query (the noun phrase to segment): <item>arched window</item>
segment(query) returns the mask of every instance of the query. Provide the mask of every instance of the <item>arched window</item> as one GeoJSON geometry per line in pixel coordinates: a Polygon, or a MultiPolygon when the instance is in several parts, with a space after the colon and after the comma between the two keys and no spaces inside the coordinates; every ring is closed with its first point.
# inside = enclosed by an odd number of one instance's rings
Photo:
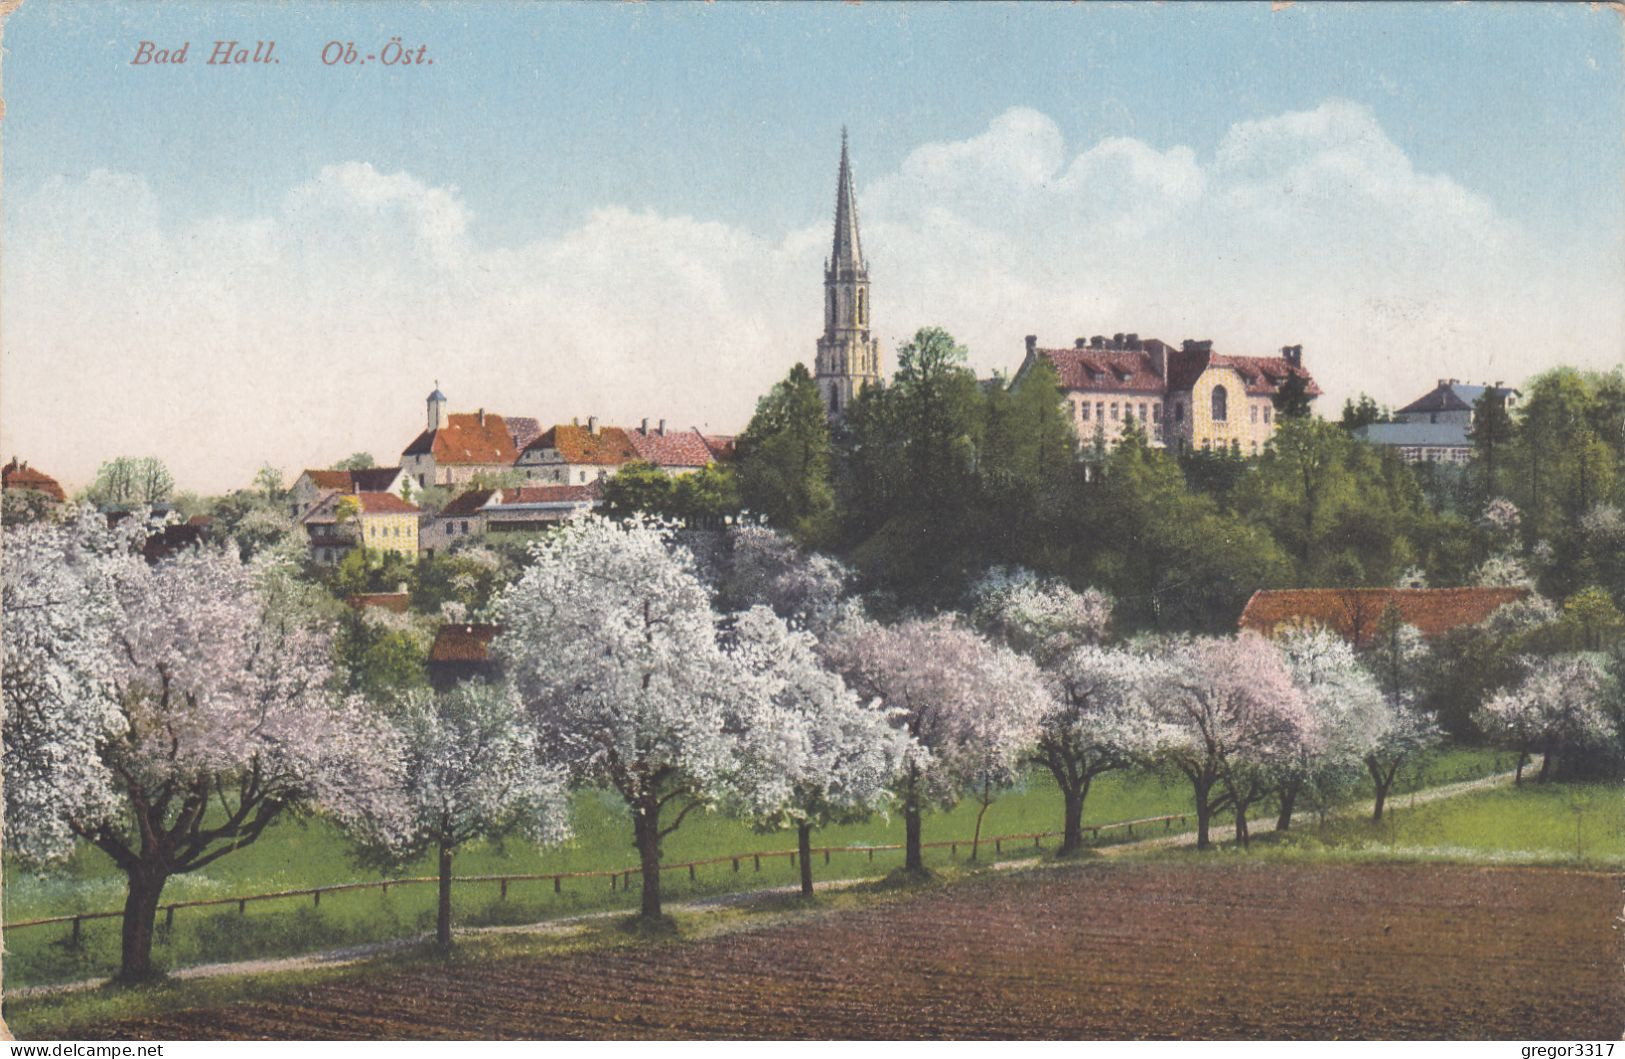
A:
{"type": "Polygon", "coordinates": [[[1227,421],[1227,390],[1221,385],[1213,387],[1212,396],[1212,419],[1216,422],[1222,422],[1227,421]]]}
{"type": "Polygon", "coordinates": [[[860,327],[866,325],[867,303],[866,292],[860,288],[857,294],[857,322],[860,327]]]}
{"type": "Polygon", "coordinates": [[[832,413],[838,414],[840,410],[840,398],[837,392],[832,391],[830,395],[830,409],[832,413]]]}

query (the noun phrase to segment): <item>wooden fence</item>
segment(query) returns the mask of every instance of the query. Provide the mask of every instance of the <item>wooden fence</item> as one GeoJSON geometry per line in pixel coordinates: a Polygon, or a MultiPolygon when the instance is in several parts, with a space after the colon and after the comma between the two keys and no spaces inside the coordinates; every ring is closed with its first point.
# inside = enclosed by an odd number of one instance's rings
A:
{"type": "MultiPolygon", "coordinates": [[[[318,908],[324,894],[376,889],[387,895],[389,888],[439,883],[437,875],[339,884],[230,897],[176,902],[161,905],[166,926],[172,926],[176,909],[237,905],[239,913],[246,913],[248,903],[309,897],[318,908]]],[[[454,884],[497,883],[501,900],[506,900],[510,883],[552,881],[554,893],[562,893],[564,880],[609,879],[611,891],[629,888],[633,876],[641,874],[641,866],[621,869],[567,872],[500,875],[454,876],[454,884]]],[[[686,870],[690,879],[697,879],[697,868],[728,864],[736,874],[748,860],[758,872],[764,860],[788,858],[793,869],[799,854],[795,849],[732,854],[686,862],[660,865],[663,872],[686,870]]],[[[993,845],[995,855],[1002,854],[1004,844],[1031,843],[1033,848],[1042,849],[1043,840],[1062,837],[1059,831],[995,835],[978,841],[954,840],[922,843],[922,849],[947,849],[956,858],[960,847],[993,845]]],[[[122,917],[122,910],[48,917],[3,924],[3,932],[60,924],[71,924],[71,942],[80,943],[83,921],[122,917]]],[[[1083,827],[1097,840],[1102,832],[1123,830],[1131,837],[1136,827],[1147,828],[1160,823],[1167,832],[1175,821],[1185,822],[1187,814],[1175,814],[1083,827]]],[[[895,852],[905,848],[899,844],[812,847],[811,851],[829,865],[831,854],[865,854],[872,863],[876,852],[895,852]]]]}

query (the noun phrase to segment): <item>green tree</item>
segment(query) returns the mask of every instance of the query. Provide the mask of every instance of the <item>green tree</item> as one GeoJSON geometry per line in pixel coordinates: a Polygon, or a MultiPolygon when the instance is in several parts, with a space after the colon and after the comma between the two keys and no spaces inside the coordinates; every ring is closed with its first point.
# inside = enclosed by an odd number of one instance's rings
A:
{"type": "Polygon", "coordinates": [[[639,514],[648,514],[663,517],[677,517],[676,494],[674,479],[654,464],[643,461],[630,461],[622,466],[618,473],[605,481],[603,489],[603,513],[615,521],[639,514]]]}
{"type": "Polygon", "coordinates": [[[356,452],[332,465],[332,470],[358,470],[374,468],[376,463],[372,455],[366,452],[356,452]]]}
{"type": "Polygon", "coordinates": [[[1387,409],[1378,405],[1374,398],[1362,392],[1357,403],[1352,399],[1346,400],[1342,413],[1340,425],[1346,430],[1352,432],[1361,427],[1373,424],[1391,422],[1392,418],[1387,409]]]}
{"type": "Polygon", "coordinates": [[[799,363],[759,401],[754,416],[736,441],[739,498],[745,509],[766,519],[768,523],[792,535],[803,547],[820,547],[831,542],[835,528],[830,432],[818,387],[804,365],[799,363]]]}
{"type": "Polygon", "coordinates": [[[1468,434],[1474,446],[1474,466],[1479,482],[1481,499],[1486,502],[1501,494],[1501,466],[1505,459],[1505,452],[1514,439],[1514,425],[1506,407],[1506,396],[1497,393],[1497,388],[1487,388],[1473,404],[1473,419],[1468,434]]]}
{"type": "Polygon", "coordinates": [[[731,468],[714,463],[689,473],[679,476],[671,486],[671,501],[673,513],[692,528],[714,528],[740,513],[741,507],[740,491],[736,474],[731,468]]]}
{"type": "Polygon", "coordinates": [[[1311,402],[1312,398],[1308,391],[1307,376],[1295,370],[1282,384],[1272,398],[1278,420],[1295,420],[1309,418],[1312,414],[1311,402]]]}
{"type": "Polygon", "coordinates": [[[115,506],[124,507],[161,504],[169,500],[174,487],[174,478],[161,461],[152,457],[119,457],[101,464],[88,495],[98,506],[115,506]]]}

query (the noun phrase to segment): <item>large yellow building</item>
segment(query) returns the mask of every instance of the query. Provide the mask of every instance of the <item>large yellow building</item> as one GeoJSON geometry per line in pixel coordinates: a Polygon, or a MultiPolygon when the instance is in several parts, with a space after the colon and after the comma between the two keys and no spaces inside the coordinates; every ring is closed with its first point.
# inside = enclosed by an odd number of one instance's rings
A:
{"type": "Polygon", "coordinates": [[[338,562],[357,545],[370,552],[393,552],[414,560],[418,552],[418,531],[421,509],[394,494],[379,492],[361,492],[353,494],[330,494],[300,520],[307,530],[312,559],[324,563],[338,562]]]}
{"type": "Polygon", "coordinates": [[[1151,444],[1183,451],[1194,449],[1229,450],[1240,455],[1256,456],[1268,441],[1275,426],[1274,398],[1291,376],[1300,376],[1311,399],[1321,392],[1302,364],[1302,346],[1283,346],[1279,357],[1249,357],[1215,354],[1210,341],[1186,341],[1177,349],[1156,339],[1141,340],[1134,333],[1078,339],[1072,348],[1039,349],[1036,336],[1027,336],[1025,358],[1014,379],[1017,385],[1040,357],[1056,369],[1067,412],[1081,441],[1116,442],[1130,421],[1139,424],[1151,444]]]}

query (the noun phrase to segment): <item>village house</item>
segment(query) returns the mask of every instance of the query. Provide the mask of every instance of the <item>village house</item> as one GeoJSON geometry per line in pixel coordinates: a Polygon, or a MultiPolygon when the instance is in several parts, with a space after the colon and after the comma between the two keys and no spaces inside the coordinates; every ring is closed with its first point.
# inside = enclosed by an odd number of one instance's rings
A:
{"type": "Polygon", "coordinates": [[[1039,348],[1036,335],[1026,336],[1026,355],[1011,384],[1017,386],[1041,358],[1055,368],[1067,413],[1081,442],[1115,443],[1131,421],[1139,425],[1151,445],[1178,450],[1226,450],[1249,457],[1260,453],[1275,428],[1274,398],[1292,376],[1301,377],[1311,399],[1322,392],[1302,365],[1302,346],[1283,346],[1278,357],[1248,357],[1214,353],[1211,340],[1187,340],[1177,349],[1156,339],[1141,340],[1135,333],[1077,339],[1072,348],[1039,348]]]}
{"type": "Polygon", "coordinates": [[[659,420],[657,426],[651,430],[648,419],[644,419],[638,429],[626,431],[638,460],[651,464],[672,475],[681,475],[703,468],[720,459],[732,458],[734,440],[732,436],[706,436],[696,428],[684,431],[667,431],[665,420],[659,420]]]}
{"type": "Polygon", "coordinates": [[[1509,412],[1519,396],[1518,391],[1499,385],[1469,385],[1453,379],[1439,379],[1434,389],[1396,412],[1392,422],[1367,424],[1353,430],[1355,436],[1369,443],[1395,449],[1407,463],[1428,462],[1466,464],[1474,452],[1471,431],[1478,401],[1488,392],[1509,412]]]}
{"type": "Polygon", "coordinates": [[[1239,628],[1270,636],[1283,629],[1306,624],[1327,628],[1357,646],[1366,646],[1378,631],[1385,613],[1392,609],[1402,623],[1413,626],[1426,638],[1434,638],[1459,627],[1477,625],[1502,606],[1525,598],[1530,590],[1518,587],[1469,587],[1461,588],[1333,588],[1257,591],[1251,596],[1239,619],[1239,628]]]}
{"type": "Polygon", "coordinates": [[[427,669],[431,686],[440,691],[448,691],[464,680],[495,680],[499,674],[499,669],[491,654],[491,645],[501,626],[484,623],[448,623],[438,629],[427,659],[427,669]]]}
{"type": "Polygon", "coordinates": [[[20,461],[15,457],[0,470],[0,487],[7,491],[31,491],[39,494],[50,503],[58,504],[66,502],[66,494],[58,482],[51,476],[29,466],[26,461],[20,461]]]}
{"type": "Polygon", "coordinates": [[[580,485],[602,480],[614,474],[623,464],[639,458],[627,431],[617,427],[602,426],[594,415],[584,426],[578,421],[557,425],[543,432],[518,455],[517,466],[527,479],[541,484],[580,485]]]}
{"type": "Polygon", "coordinates": [[[418,553],[419,521],[421,510],[415,505],[392,493],[372,492],[341,494],[335,492],[325,497],[299,520],[306,530],[312,559],[321,563],[336,563],[358,545],[368,551],[393,553],[415,559],[418,553]]]}
{"type": "Polygon", "coordinates": [[[296,520],[307,513],[323,499],[331,494],[352,495],[362,492],[380,492],[404,496],[409,478],[403,467],[380,467],[352,470],[305,469],[289,489],[289,512],[296,520]]]}
{"type": "MultiPolygon", "coordinates": [[[[466,485],[481,473],[500,473],[512,471],[520,452],[505,417],[481,409],[474,413],[447,414],[447,398],[437,387],[427,398],[426,429],[403,451],[401,465],[419,488],[466,485]]],[[[535,419],[521,419],[526,434],[535,431],[535,419]]]]}
{"type": "Polygon", "coordinates": [[[585,485],[547,485],[497,489],[470,490],[457,496],[422,527],[420,545],[424,554],[431,556],[462,539],[491,532],[528,533],[539,532],[574,515],[591,510],[601,502],[601,484],[595,480],[585,485]]]}

